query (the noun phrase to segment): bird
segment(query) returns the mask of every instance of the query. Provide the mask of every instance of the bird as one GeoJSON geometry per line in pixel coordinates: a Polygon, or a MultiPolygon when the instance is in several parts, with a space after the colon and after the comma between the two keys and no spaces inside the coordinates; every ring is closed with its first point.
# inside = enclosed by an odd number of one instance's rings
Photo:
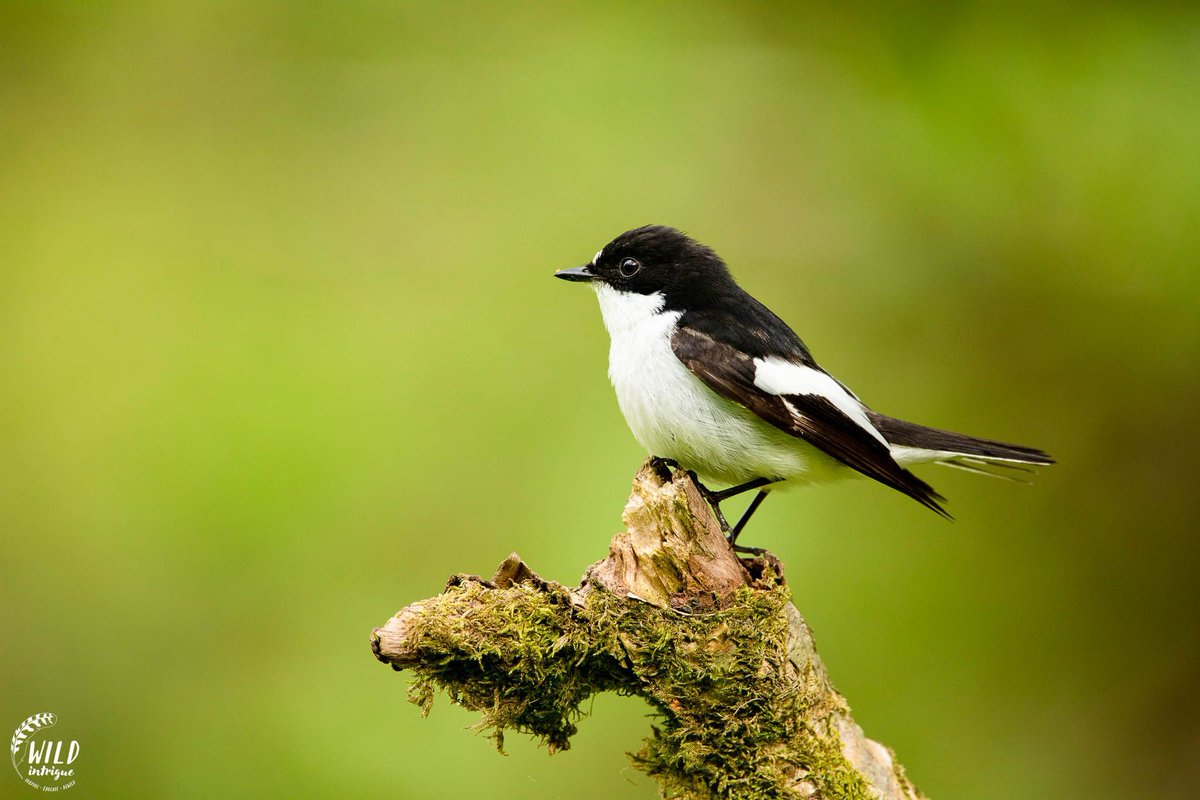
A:
{"type": "Polygon", "coordinates": [[[900,492],[943,517],[952,518],[942,505],[945,498],[907,468],[917,464],[936,463],[976,473],[1021,480],[1022,474],[1055,461],[1042,450],[925,426],[875,412],[817,363],[800,337],[780,318],[736,283],[724,261],[711,249],[671,226],[649,225],[624,232],[608,243],[586,265],[555,271],[554,277],[593,286],[610,340],[608,373],[621,411],[637,442],[662,463],[686,470],[694,478],[731,545],[738,551],[762,552],[736,543],[738,536],[771,490],[781,487],[825,483],[861,474],[900,492]],[[734,526],[728,524],[719,505],[726,499],[755,489],[759,490],[734,526]],[[711,484],[725,484],[729,488],[713,490],[711,484]]]}

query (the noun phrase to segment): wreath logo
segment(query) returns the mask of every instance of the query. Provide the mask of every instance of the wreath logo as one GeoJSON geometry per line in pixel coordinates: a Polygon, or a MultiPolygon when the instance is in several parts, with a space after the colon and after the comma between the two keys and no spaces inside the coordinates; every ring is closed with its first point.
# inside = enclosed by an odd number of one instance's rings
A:
{"type": "Polygon", "coordinates": [[[43,792],[56,792],[72,788],[75,784],[75,764],[81,750],[78,740],[53,739],[46,735],[47,730],[58,723],[58,716],[52,713],[39,713],[29,717],[17,726],[11,741],[11,759],[15,770],[25,783],[43,792]]]}

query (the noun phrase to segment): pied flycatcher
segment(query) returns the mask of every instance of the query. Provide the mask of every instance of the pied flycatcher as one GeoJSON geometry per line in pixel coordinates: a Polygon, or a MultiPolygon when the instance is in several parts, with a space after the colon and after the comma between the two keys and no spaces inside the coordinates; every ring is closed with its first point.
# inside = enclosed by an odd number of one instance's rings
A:
{"type": "Polygon", "coordinates": [[[587,265],[554,273],[564,280],[589,282],[595,289],[610,340],[609,373],[622,412],[637,441],[653,455],[731,488],[719,492],[701,487],[732,544],[771,487],[784,481],[797,484],[831,481],[860,473],[901,492],[947,518],[940,495],[905,467],[930,462],[1002,477],[1054,462],[1041,450],[921,426],[874,412],[817,364],[805,345],[786,323],[737,285],[716,252],[668,226],[648,226],[625,232],[603,247],[587,265]],[[719,508],[720,501],[750,489],[761,490],[731,530],[719,508]]]}

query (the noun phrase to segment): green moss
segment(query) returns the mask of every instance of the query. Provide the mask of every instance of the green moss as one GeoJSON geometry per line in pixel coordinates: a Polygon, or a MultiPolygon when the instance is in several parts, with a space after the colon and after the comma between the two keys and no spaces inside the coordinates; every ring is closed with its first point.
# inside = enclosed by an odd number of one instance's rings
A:
{"type": "Polygon", "coordinates": [[[468,581],[438,597],[425,616],[414,641],[422,651],[423,661],[409,690],[409,697],[427,714],[437,687],[443,688],[454,703],[482,712],[481,728],[490,732],[502,750],[504,729],[513,728],[541,739],[552,751],[569,747],[569,737],[575,733],[580,704],[595,692],[615,688],[615,666],[589,656],[587,641],[565,590],[547,592],[524,583],[504,589],[493,589],[468,581]]]}
{"type": "Polygon", "coordinates": [[[691,616],[593,590],[582,608],[572,605],[567,590],[521,584],[499,590],[468,581],[436,599],[418,634],[423,661],[409,695],[427,711],[437,687],[444,688],[454,702],[482,713],[482,724],[502,744],[503,731],[510,728],[539,737],[551,750],[567,748],[583,703],[593,692],[609,690],[642,696],[657,710],[657,724],[632,761],[660,782],[664,796],[686,798],[756,798],[802,796],[799,783],[806,779],[822,798],[869,798],[871,794],[860,775],[845,762],[835,731],[809,729],[805,719],[825,720],[831,709],[817,706],[836,702],[817,675],[797,675],[788,658],[787,590],[781,587],[739,590],[726,610],[691,616]]]}

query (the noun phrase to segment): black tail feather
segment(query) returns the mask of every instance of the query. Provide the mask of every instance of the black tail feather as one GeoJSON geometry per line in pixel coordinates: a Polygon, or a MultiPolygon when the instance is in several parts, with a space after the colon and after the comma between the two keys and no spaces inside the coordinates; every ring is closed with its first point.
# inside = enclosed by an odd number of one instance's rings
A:
{"type": "Polygon", "coordinates": [[[1042,450],[933,428],[890,417],[868,410],[871,421],[890,444],[913,447],[962,455],[973,456],[1037,465],[1054,464],[1054,459],[1042,450]]]}

